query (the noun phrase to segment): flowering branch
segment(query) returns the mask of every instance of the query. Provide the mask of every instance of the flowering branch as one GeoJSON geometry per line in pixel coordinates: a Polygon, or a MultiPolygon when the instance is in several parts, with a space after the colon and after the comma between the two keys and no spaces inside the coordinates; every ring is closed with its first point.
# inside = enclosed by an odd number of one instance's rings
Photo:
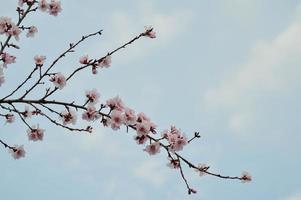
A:
{"type": "MultiPolygon", "coordinates": [[[[224,179],[228,179],[239,180],[243,182],[248,182],[252,179],[249,173],[243,172],[241,176],[229,176],[223,175],[209,171],[209,166],[205,164],[194,164],[182,156],[179,152],[183,150],[186,145],[201,137],[200,132],[195,132],[191,139],[187,139],[186,135],[179,129],[174,126],[167,130],[162,131],[161,136],[157,136],[157,126],[142,112],[137,114],[134,110],[126,106],[118,95],[100,104],[100,95],[96,89],[89,90],[85,92],[84,100],[79,103],[75,101],[69,102],[62,100],[49,100],[50,96],[59,90],[63,89],[71,78],[75,76],[79,72],[87,68],[91,68],[94,75],[101,69],[111,67],[111,56],[118,51],[125,48],[143,37],[156,38],[156,34],[152,27],[146,27],[145,31],[100,58],[89,59],[88,55],[82,56],[79,60],[80,66],[74,70],[66,77],[60,72],[51,72],[57,63],[68,54],[74,52],[76,47],[87,39],[93,36],[102,34],[102,30],[81,37],[77,42],[69,44],[69,47],[65,50],[47,67],[44,64],[46,56],[38,55],[34,57],[35,66],[29,74],[16,88],[0,99],[0,107],[3,111],[0,116],[7,123],[13,123],[16,115],[27,127],[27,136],[29,140],[34,142],[43,140],[44,136],[45,130],[39,127],[39,124],[31,125],[26,121],[29,117],[40,116],[46,119],[51,124],[70,131],[92,133],[93,129],[91,123],[98,121],[105,127],[109,127],[114,130],[118,130],[122,127],[125,127],[127,132],[132,129],[134,135],[134,139],[138,145],[145,145],[144,151],[151,155],[159,154],[162,148],[167,154],[169,168],[178,170],[187,188],[188,194],[196,193],[197,191],[191,187],[184,173],[185,166],[194,170],[200,175],[208,175],[224,179]],[[39,85],[46,83],[53,83],[54,87],[43,88],[42,96],[35,99],[29,99],[28,96],[39,85]],[[39,77],[18,97],[11,98],[18,91],[22,90],[37,71],[39,77]],[[78,119],[78,113],[81,113],[81,119],[90,123],[84,128],[74,127],[78,119]],[[24,110],[19,107],[24,106],[24,110]]],[[[37,11],[38,9],[51,15],[57,16],[62,9],[59,1],[53,0],[49,3],[45,0],[36,1],[34,0],[20,0],[17,10],[19,18],[16,26],[8,17],[0,17],[0,34],[5,34],[8,36],[5,42],[1,44],[0,61],[2,64],[0,67],[0,86],[5,82],[3,69],[15,62],[16,57],[11,55],[4,51],[6,47],[13,47],[19,49],[19,46],[9,42],[13,35],[17,41],[21,31],[28,31],[26,36],[31,37],[37,32],[37,27],[20,25],[28,13],[37,11]],[[21,7],[27,4],[27,9],[23,10],[21,7]],[[33,6],[38,3],[37,7],[33,6]]],[[[0,143],[9,150],[14,159],[18,159],[25,156],[25,151],[23,145],[19,146],[10,146],[0,139],[0,143]]]]}
{"type": "MultiPolygon", "coordinates": [[[[17,9],[18,14],[19,18],[17,23],[16,26],[18,27],[20,25],[27,15],[29,13],[32,11],[31,9],[34,4],[33,2],[31,3],[30,3],[25,12],[23,11],[25,10],[21,9],[18,7],[20,9],[17,9]]],[[[17,35],[18,37],[18,34],[10,34],[2,45],[2,42],[1,45],[0,55],[2,54],[7,46],[13,46],[8,44],[12,36],[17,35]]]]}

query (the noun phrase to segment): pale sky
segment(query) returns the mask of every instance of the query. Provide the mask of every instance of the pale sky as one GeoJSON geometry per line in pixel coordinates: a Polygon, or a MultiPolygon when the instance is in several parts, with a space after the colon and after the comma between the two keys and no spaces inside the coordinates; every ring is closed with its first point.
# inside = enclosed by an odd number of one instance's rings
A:
{"type": "MultiPolygon", "coordinates": [[[[150,157],[132,139],[132,133],[128,133],[123,129],[117,132],[95,125],[96,129],[92,135],[69,132],[42,121],[37,121],[46,130],[43,142],[29,142],[26,135],[26,127],[21,123],[8,125],[3,120],[0,133],[1,138],[11,144],[24,144],[27,152],[25,159],[15,161],[3,147],[0,156],[1,171],[0,192],[1,198],[9,200],[26,199],[37,200],[76,199],[131,199],[150,200],[155,199],[178,200],[191,199],[214,200],[228,199],[247,200],[261,199],[268,200],[301,200],[301,162],[300,158],[301,126],[300,120],[301,106],[301,0],[208,0],[200,1],[154,0],[98,1],[94,0],[78,1],[62,0],[63,12],[56,18],[40,12],[26,20],[25,25],[36,25],[40,31],[34,39],[21,38],[20,43],[23,51],[10,51],[17,56],[17,62],[7,70],[7,82],[0,90],[1,97],[10,89],[17,85],[30,70],[33,63],[33,57],[38,54],[46,55],[48,63],[67,47],[68,43],[76,40],[85,34],[103,29],[103,35],[89,40],[78,48],[76,52],[62,61],[55,69],[68,74],[78,62],[78,58],[85,53],[93,57],[101,57],[111,50],[143,31],[145,26],[152,25],[157,33],[157,38],[153,40],[144,38],[113,56],[111,68],[102,71],[96,76],[92,76],[90,71],[83,72],[64,89],[55,95],[56,99],[71,101],[83,99],[85,90],[96,88],[101,94],[103,100],[119,95],[125,103],[137,111],[143,111],[157,124],[160,131],[175,125],[187,134],[192,136],[194,131],[200,131],[202,138],[188,146],[181,153],[195,163],[205,163],[211,166],[211,170],[227,175],[239,175],[245,170],[251,173],[254,181],[246,185],[236,181],[222,180],[210,176],[200,177],[193,171],[188,168],[184,169],[192,187],[198,190],[197,195],[189,196],[179,173],[170,169],[166,165],[167,161],[165,153],[150,157]]],[[[0,16],[16,17],[15,8],[17,0],[0,0],[0,16]]],[[[37,123],[33,118],[31,123],[37,123]]]]}

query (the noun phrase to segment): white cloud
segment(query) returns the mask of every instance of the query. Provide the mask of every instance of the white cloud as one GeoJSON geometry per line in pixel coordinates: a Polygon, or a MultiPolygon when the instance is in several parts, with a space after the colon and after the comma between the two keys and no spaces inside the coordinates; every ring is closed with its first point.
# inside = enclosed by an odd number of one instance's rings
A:
{"type": "Polygon", "coordinates": [[[124,10],[117,10],[113,11],[109,19],[109,28],[111,29],[106,29],[104,33],[109,35],[107,40],[100,46],[99,45],[91,50],[91,53],[96,52],[102,52],[103,50],[107,50],[118,45],[122,44],[132,38],[136,35],[144,31],[144,26],[153,26],[157,34],[157,38],[155,40],[141,43],[135,43],[135,48],[127,48],[127,56],[123,56],[123,59],[130,59],[140,57],[148,54],[150,50],[158,48],[173,40],[183,32],[193,19],[193,14],[191,11],[180,9],[181,8],[169,12],[161,11],[152,3],[148,1],[139,1],[136,5],[131,12],[124,10]]]}
{"type": "Polygon", "coordinates": [[[161,186],[165,181],[167,177],[166,178],[166,174],[163,170],[162,172],[162,163],[150,158],[151,159],[143,162],[133,171],[134,175],[151,183],[155,185],[156,186],[161,186]]]}
{"type": "Polygon", "coordinates": [[[301,193],[297,193],[287,198],[284,199],[286,200],[301,200],[301,193]]]}
{"type": "MultiPolygon", "coordinates": [[[[205,101],[208,108],[220,108],[230,112],[231,118],[229,122],[229,127],[235,130],[240,130],[246,127],[252,120],[255,114],[254,107],[255,101],[267,92],[275,92],[279,93],[286,92],[295,88],[301,83],[301,36],[301,24],[300,17],[297,17],[287,28],[271,41],[262,41],[257,43],[252,50],[248,61],[240,67],[228,77],[217,87],[209,90],[205,95],[205,101]]],[[[297,14],[301,13],[299,10],[297,14]]]]}

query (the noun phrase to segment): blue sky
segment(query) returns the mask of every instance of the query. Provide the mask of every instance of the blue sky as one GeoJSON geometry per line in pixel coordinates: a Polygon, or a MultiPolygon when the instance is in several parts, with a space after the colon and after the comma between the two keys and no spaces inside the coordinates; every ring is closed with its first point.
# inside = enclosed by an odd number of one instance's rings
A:
{"type": "MultiPolygon", "coordinates": [[[[12,144],[24,144],[27,151],[26,159],[15,161],[3,149],[0,157],[1,171],[0,191],[2,199],[92,199],[196,199],[211,200],[230,199],[301,200],[300,145],[301,81],[301,36],[301,1],[295,0],[245,0],[163,1],[155,0],[101,1],[89,0],[79,2],[62,0],[63,12],[57,18],[40,13],[27,19],[26,24],[38,26],[39,34],[33,39],[21,38],[22,51],[11,51],[18,56],[17,61],[7,72],[7,84],[0,88],[1,96],[19,82],[31,69],[35,54],[45,54],[49,63],[54,58],[71,42],[77,40],[81,35],[104,29],[103,36],[88,40],[73,54],[58,64],[56,70],[67,73],[77,66],[79,56],[87,53],[93,57],[99,57],[143,31],[145,25],[151,25],[156,29],[158,39],[152,40],[145,38],[112,57],[112,67],[91,78],[90,71],[79,74],[78,79],[70,82],[65,90],[58,92],[54,99],[82,100],[86,89],[97,88],[103,100],[118,95],[131,107],[138,111],[144,111],[157,124],[160,131],[174,124],[179,127],[188,135],[200,130],[202,139],[188,146],[182,153],[195,163],[208,163],[213,171],[231,175],[239,175],[244,169],[252,173],[254,181],[249,184],[217,179],[209,176],[200,177],[192,171],[184,169],[192,186],[198,190],[198,195],[188,196],[180,175],[166,167],[166,155],[149,156],[132,139],[132,134],[127,134],[124,129],[116,132],[97,126],[96,131],[91,135],[71,133],[53,126],[45,122],[32,119],[31,123],[38,123],[47,130],[44,141],[40,143],[27,142],[26,128],[23,124],[3,125],[0,132],[1,138],[12,144]]],[[[15,1],[1,1],[0,16],[15,16],[15,1]]],[[[33,96],[39,95],[38,90],[33,96]]]]}

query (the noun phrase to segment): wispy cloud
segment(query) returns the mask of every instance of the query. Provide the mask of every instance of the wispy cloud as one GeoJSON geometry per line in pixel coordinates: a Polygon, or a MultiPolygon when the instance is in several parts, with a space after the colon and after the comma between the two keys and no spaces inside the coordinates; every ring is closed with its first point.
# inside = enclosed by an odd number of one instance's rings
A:
{"type": "Polygon", "coordinates": [[[165,182],[167,177],[162,168],[162,163],[150,158],[149,160],[143,162],[139,165],[137,167],[133,172],[135,176],[136,176],[153,184],[156,186],[160,186],[161,185],[165,182]]]}
{"type": "Polygon", "coordinates": [[[295,194],[294,194],[289,197],[284,199],[285,200],[301,200],[301,193],[297,193],[295,194]]]}
{"type": "Polygon", "coordinates": [[[157,37],[155,41],[147,43],[148,44],[143,43],[143,47],[139,42],[135,44],[135,48],[131,48],[127,50],[127,56],[123,59],[130,59],[140,57],[149,54],[150,51],[165,45],[169,42],[174,40],[177,36],[185,31],[186,27],[190,24],[193,19],[193,15],[192,11],[180,9],[178,8],[169,12],[161,11],[157,7],[153,2],[145,1],[138,1],[136,5],[133,6],[133,10],[130,12],[126,12],[123,10],[116,10],[112,12],[109,18],[109,29],[103,34],[109,34],[106,42],[101,45],[101,47],[96,47],[91,49],[91,53],[103,51],[105,49],[109,49],[122,43],[123,42],[128,40],[133,37],[133,34],[141,33],[144,29],[145,26],[150,26],[154,27],[157,33],[157,37]]]}
{"type": "Polygon", "coordinates": [[[261,41],[256,44],[252,50],[249,58],[247,62],[239,67],[226,78],[218,87],[208,90],[205,96],[206,105],[210,108],[219,108],[224,109],[230,113],[229,127],[235,130],[240,131],[249,125],[256,114],[254,110],[255,103],[261,95],[267,92],[272,92],[283,93],[299,85],[301,81],[301,59],[300,55],[301,51],[301,40],[300,36],[301,32],[300,11],[298,10],[296,19],[283,31],[271,41],[261,41]]]}

